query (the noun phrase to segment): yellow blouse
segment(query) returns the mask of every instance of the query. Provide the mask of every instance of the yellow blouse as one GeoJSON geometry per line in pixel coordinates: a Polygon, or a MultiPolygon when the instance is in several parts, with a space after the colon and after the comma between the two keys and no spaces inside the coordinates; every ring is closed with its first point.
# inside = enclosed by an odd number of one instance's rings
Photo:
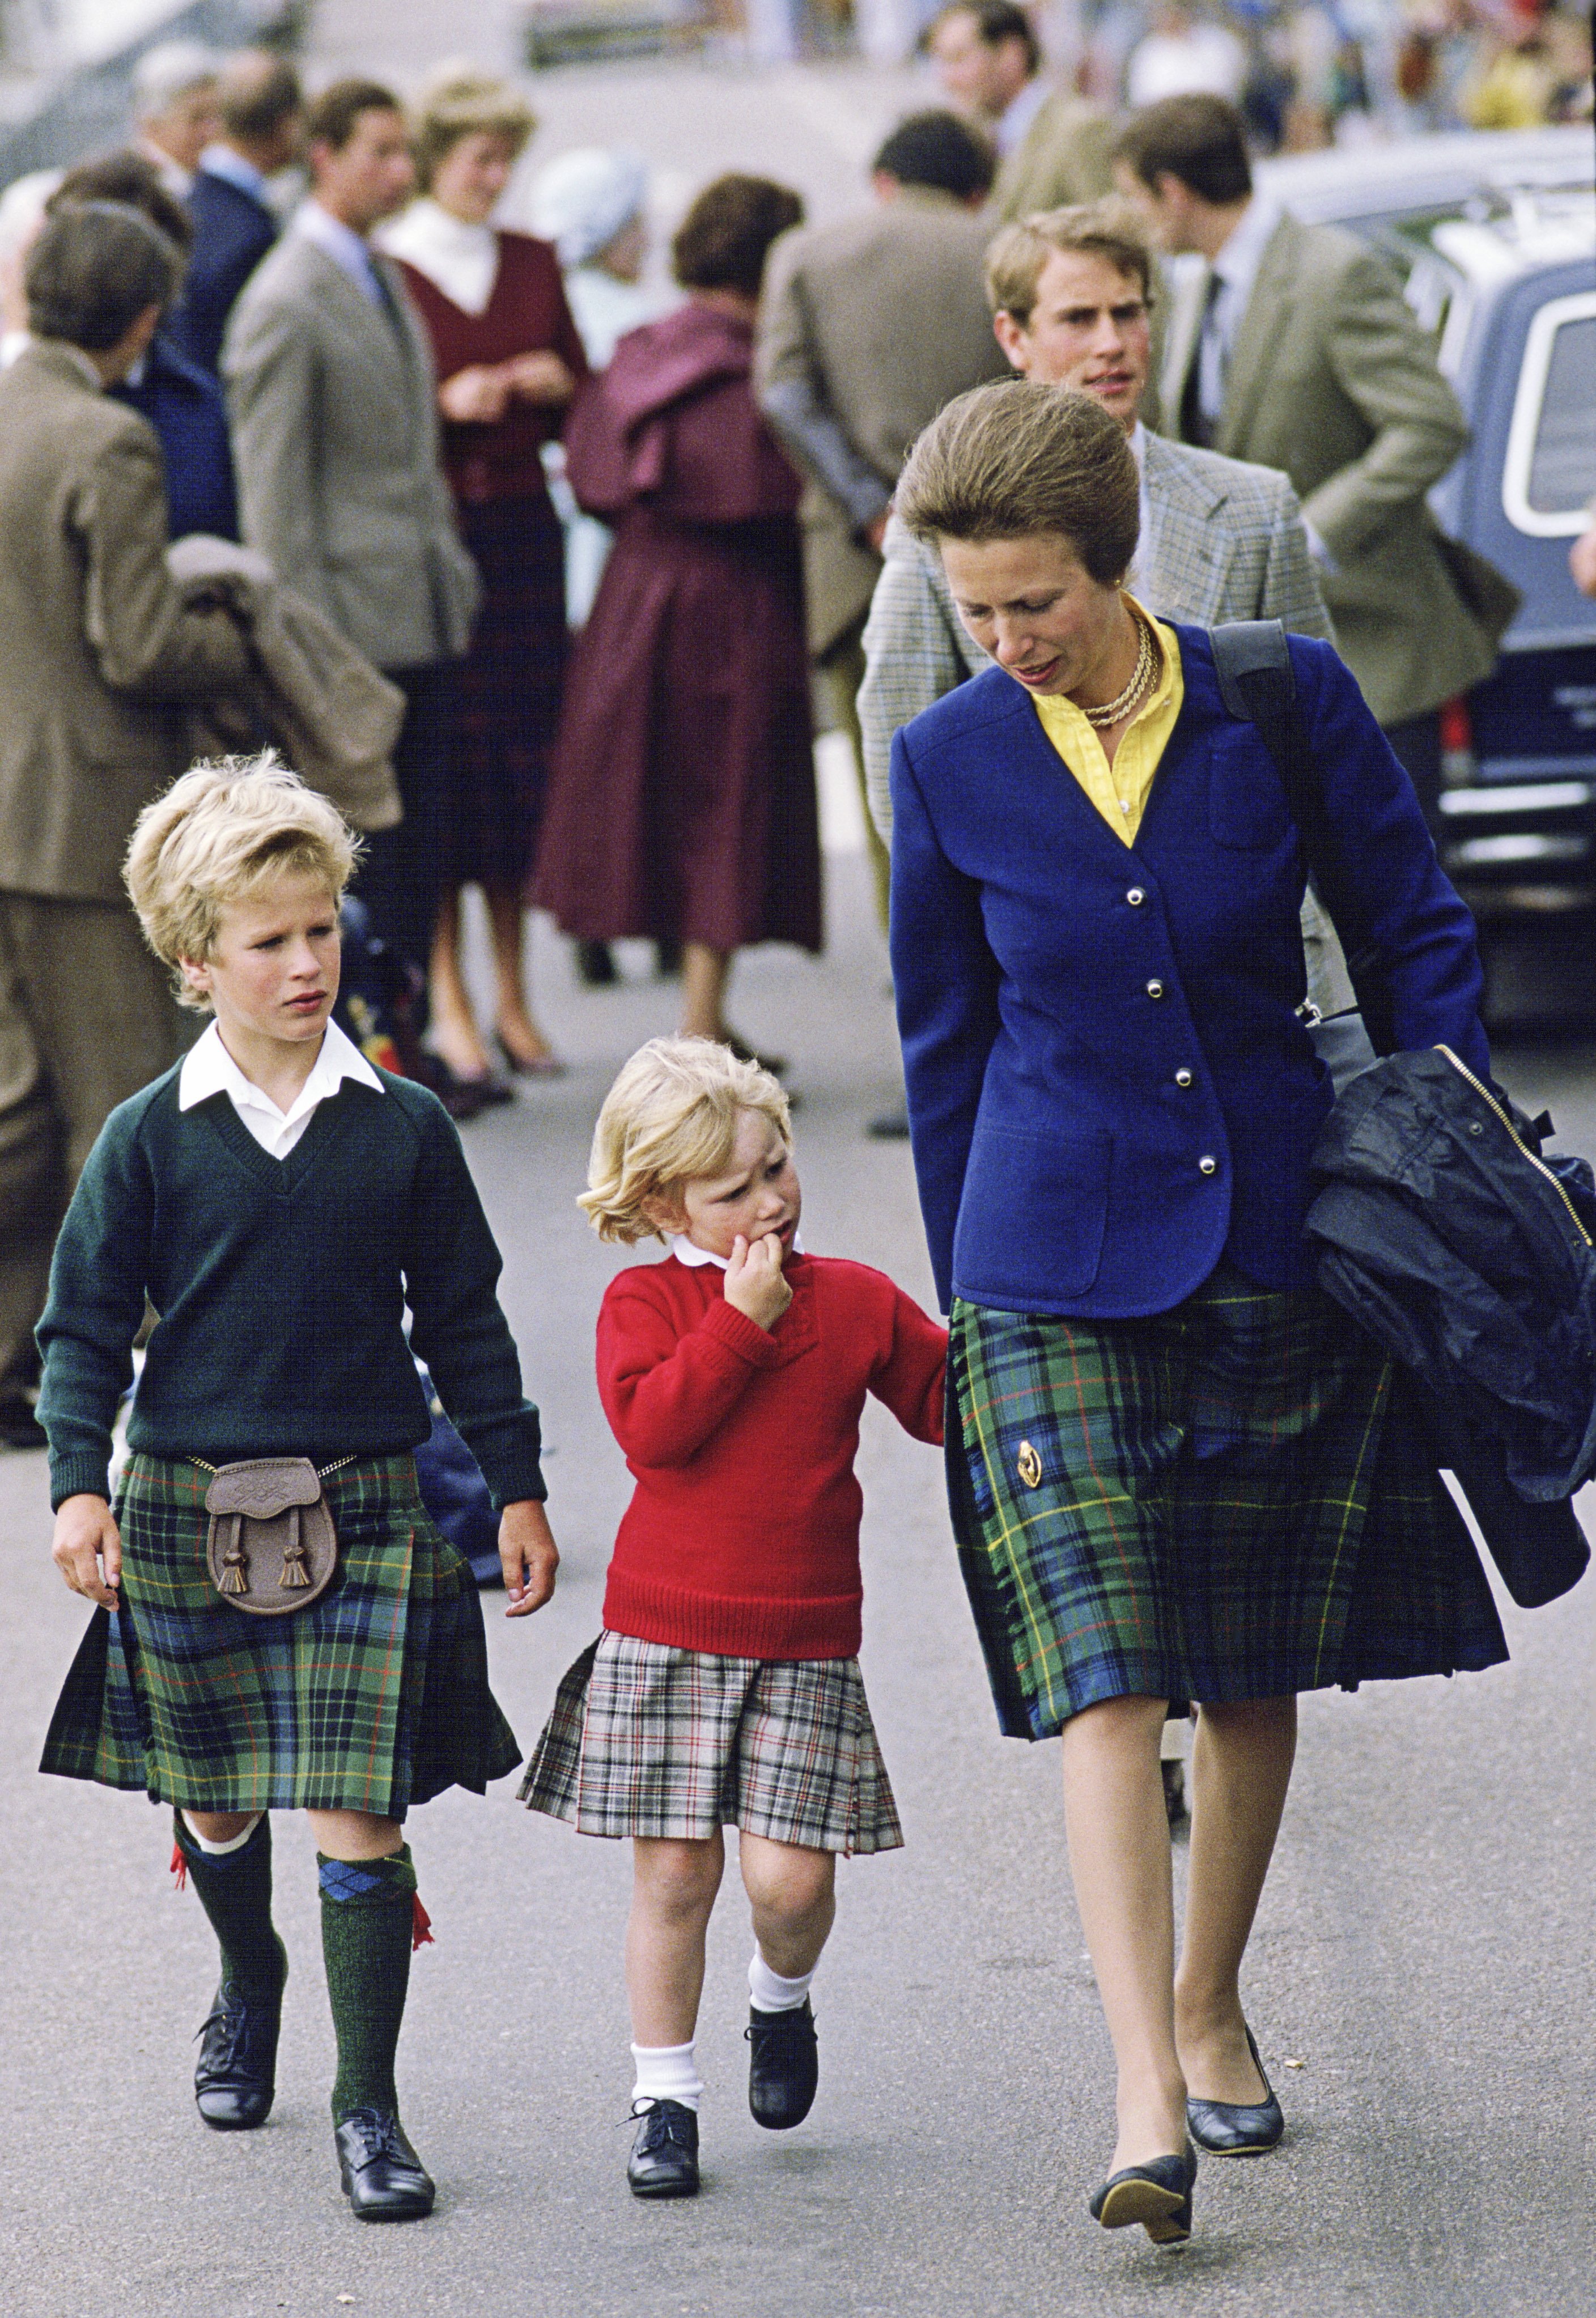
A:
{"type": "Polygon", "coordinates": [[[1171,735],[1183,702],[1184,685],[1178,639],[1171,629],[1138,606],[1152,624],[1162,654],[1162,669],[1155,687],[1120,739],[1112,767],[1097,733],[1078,705],[1063,696],[1034,695],[1032,701],[1047,739],[1105,821],[1128,846],[1134,841],[1157,768],[1171,735]]]}

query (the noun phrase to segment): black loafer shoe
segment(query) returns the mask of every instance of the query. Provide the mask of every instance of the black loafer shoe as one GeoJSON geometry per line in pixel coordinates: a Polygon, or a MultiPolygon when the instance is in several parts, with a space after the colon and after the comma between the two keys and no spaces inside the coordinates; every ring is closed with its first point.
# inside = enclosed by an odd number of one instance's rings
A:
{"type": "Polygon", "coordinates": [[[426,2217],[433,2211],[436,2189],[395,2116],[374,2108],[359,2108],[338,2120],[334,2129],[342,2187],[356,2219],[374,2223],[400,2222],[426,2217]]]}
{"type": "Polygon", "coordinates": [[[1108,2230],[1141,2224],[1154,2244],[1181,2243],[1191,2236],[1192,2191],[1197,2170],[1197,2156],[1189,2142],[1181,2154],[1158,2157],[1143,2165],[1125,2169],[1109,2179],[1089,2201],[1090,2215],[1108,2230]]]}
{"type": "Polygon", "coordinates": [[[807,1998],[800,2008],[770,2013],[750,2007],[750,2025],[744,2034],[750,2045],[749,2098],[755,2122],[770,2130],[786,2130],[802,2122],[811,2107],[818,2086],[818,2044],[811,2005],[807,1998]]]}
{"type": "Polygon", "coordinates": [[[700,2193],[697,2113],[670,2099],[659,2099],[638,2110],[639,2126],[628,2161],[627,2177],[632,2194],[641,2198],[671,2198],[693,2197],[700,2193]]]}
{"type": "Polygon", "coordinates": [[[1284,2131],[1284,2116],[1263,2068],[1251,2028],[1245,2030],[1250,2053],[1264,2087],[1265,2099],[1256,2104],[1235,2104],[1196,2098],[1188,2098],[1188,2122],[1192,2139],[1204,2151],[1215,2156],[1245,2157],[1264,2153],[1280,2143],[1284,2131]]]}
{"type": "Polygon", "coordinates": [[[248,1994],[236,1982],[225,1982],[218,1989],[211,2010],[198,2033],[201,2048],[194,2076],[194,2097],[202,2119],[215,2131],[253,2130],[265,2122],[274,2098],[274,2072],[282,2010],[282,1985],[275,1995],[248,1994]]]}

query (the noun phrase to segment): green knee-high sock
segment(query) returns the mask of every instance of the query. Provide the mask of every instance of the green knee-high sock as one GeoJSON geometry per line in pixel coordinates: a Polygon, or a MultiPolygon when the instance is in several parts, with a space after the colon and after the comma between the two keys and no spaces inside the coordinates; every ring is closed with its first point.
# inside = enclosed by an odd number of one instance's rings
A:
{"type": "Polygon", "coordinates": [[[398,2115],[394,2062],[408,1985],[417,1879],[408,1845],[388,1857],[350,1864],[318,1854],[327,1978],[337,2044],[338,2066],[331,2099],[335,2122],[362,2107],[398,2115]]]}
{"type": "Polygon", "coordinates": [[[270,1819],[263,1813],[247,1841],[235,1851],[214,1854],[201,1849],[179,1809],[174,1815],[176,1848],[220,1945],[222,1980],[257,1998],[278,1994],[287,1978],[287,1955],[272,1923],[272,1855],[270,1819]]]}

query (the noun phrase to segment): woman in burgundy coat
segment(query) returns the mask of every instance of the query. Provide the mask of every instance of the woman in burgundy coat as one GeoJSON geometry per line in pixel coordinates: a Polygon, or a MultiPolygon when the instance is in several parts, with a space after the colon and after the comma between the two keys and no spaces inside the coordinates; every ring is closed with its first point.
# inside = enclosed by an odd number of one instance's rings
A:
{"type": "Polygon", "coordinates": [[[533,896],[578,939],[643,936],[684,945],[683,1031],[731,1042],[722,1008],[731,953],[763,939],[820,948],[820,855],[796,510],[802,486],[756,409],[749,380],[759,285],[769,244],[802,215],[797,195],[766,180],[729,175],[699,194],[672,243],[676,275],[690,296],[677,310],[623,337],[607,369],[578,399],[566,429],[568,474],[579,505],[615,528],[615,545],[571,661],[533,896]]]}
{"type": "Polygon", "coordinates": [[[416,133],[417,175],[425,192],[383,237],[384,248],[400,262],[432,340],[440,385],[444,454],[465,541],[482,573],[483,601],[463,671],[458,736],[459,808],[431,963],[433,1040],[455,1074],[480,1084],[494,1077],[459,970],[460,887],[473,881],[482,886],[491,920],[498,983],[496,1026],[499,1051],[511,1070],[535,1074],[560,1068],[527,1007],[524,979],[522,911],[541,818],[548,760],[558,720],[567,642],[561,526],[550,499],[540,451],[559,431],[565,409],[587,368],[551,247],[488,223],[535,121],[524,101],[506,84],[455,71],[435,83],[422,102],[416,133]]]}

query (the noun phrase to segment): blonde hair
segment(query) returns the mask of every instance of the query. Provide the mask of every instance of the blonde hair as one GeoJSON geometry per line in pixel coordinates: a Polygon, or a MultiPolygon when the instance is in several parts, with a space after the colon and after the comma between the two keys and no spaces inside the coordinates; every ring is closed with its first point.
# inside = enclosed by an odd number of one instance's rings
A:
{"type": "Polygon", "coordinates": [[[440,67],[420,90],[411,115],[412,148],[418,185],[423,192],[430,191],[437,168],[464,136],[481,132],[505,138],[518,157],[538,128],[537,115],[523,95],[507,81],[457,63],[440,67]]]}
{"type": "Polygon", "coordinates": [[[1100,200],[1029,214],[1004,227],[987,248],[986,290],[993,311],[1007,311],[1022,328],[1029,328],[1043,270],[1054,254],[1100,256],[1126,280],[1138,282],[1144,302],[1151,308],[1152,267],[1150,246],[1134,207],[1122,197],[1108,196],[1100,200]]]}
{"type": "Polygon", "coordinates": [[[210,998],[192,990],[181,974],[180,960],[201,961],[211,954],[223,908],[249,896],[280,876],[297,874],[323,877],[335,902],[340,899],[355,866],[361,845],[332,804],[280,762],[273,750],[251,758],[232,757],[197,764],[139,813],[124,867],[124,879],[146,939],[157,957],[173,971],[178,1003],[204,1011],[210,998]]]}
{"type": "Polygon", "coordinates": [[[664,1232],[644,1211],[644,1201],[668,1197],[683,1182],[724,1171],[731,1160],[740,1111],[760,1112],[792,1143],[788,1098],[776,1078],[757,1063],[740,1060],[725,1046],[702,1038],[660,1038],[645,1044],[623,1066],[606,1097],[595,1128],[588,1171],[589,1189],[578,1199],[601,1239],[631,1244],[664,1232]]]}

